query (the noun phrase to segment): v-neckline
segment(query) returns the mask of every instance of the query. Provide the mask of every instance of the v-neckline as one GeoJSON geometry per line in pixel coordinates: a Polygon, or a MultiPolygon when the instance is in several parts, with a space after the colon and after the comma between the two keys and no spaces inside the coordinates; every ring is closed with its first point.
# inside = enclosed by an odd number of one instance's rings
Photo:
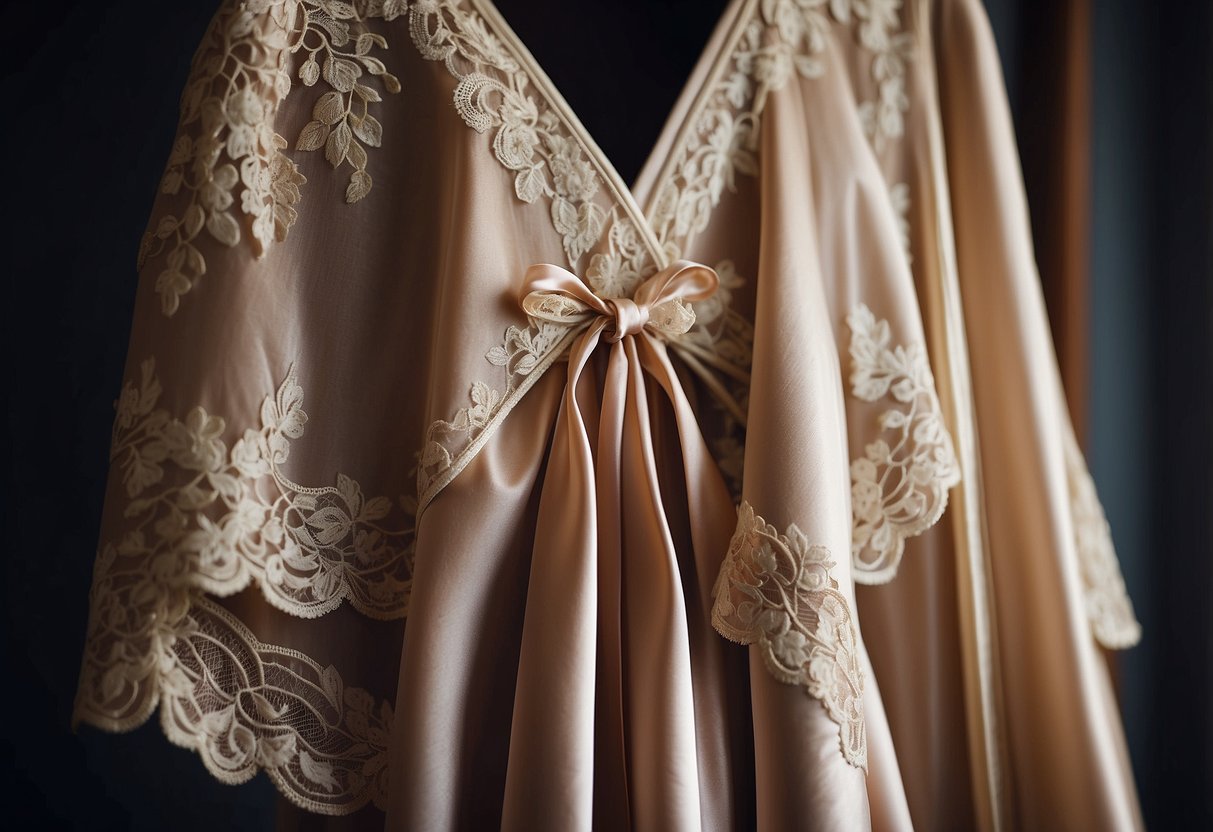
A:
{"type": "Polygon", "coordinates": [[[678,148],[694,125],[696,112],[712,88],[722,65],[730,58],[736,38],[748,16],[744,13],[758,0],[733,0],[725,7],[682,86],[653,146],[648,152],[634,184],[628,187],[609,157],[601,148],[530,50],[491,0],[469,0],[470,4],[481,14],[522,65],[528,76],[596,167],[618,204],[627,214],[650,250],[659,269],[669,263],[666,249],[658,239],[649,215],[654,197],[660,189],[656,185],[668,171],[678,148]],[[635,194],[638,190],[646,196],[644,209],[635,194]]]}

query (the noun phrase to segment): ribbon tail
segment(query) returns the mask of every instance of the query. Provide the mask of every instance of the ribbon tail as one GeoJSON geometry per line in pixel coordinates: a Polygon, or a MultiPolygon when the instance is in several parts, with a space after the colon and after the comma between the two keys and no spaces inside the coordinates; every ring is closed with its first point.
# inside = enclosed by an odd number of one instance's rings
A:
{"type": "Polygon", "coordinates": [[[595,479],[597,487],[596,506],[598,525],[598,573],[599,591],[598,624],[599,674],[595,732],[600,765],[595,778],[595,828],[612,828],[630,825],[631,811],[629,804],[626,699],[623,681],[627,678],[623,638],[624,624],[623,597],[623,522],[621,495],[623,489],[621,463],[626,408],[628,403],[628,362],[623,342],[612,342],[604,381],[598,435],[595,479]]]}
{"type": "Polygon", "coordinates": [[[629,734],[634,745],[629,751],[629,768],[634,822],[637,828],[674,829],[702,827],[702,782],[698,774],[699,755],[694,702],[694,673],[687,606],[689,556],[681,558],[670,523],[680,528],[684,510],[677,489],[666,496],[661,473],[670,470],[665,452],[676,445],[653,433],[664,423],[653,410],[648,383],[637,350],[644,337],[629,337],[622,342],[627,358],[626,410],[619,459],[622,489],[612,496],[619,500],[622,510],[623,557],[624,645],[627,673],[625,689],[629,734]],[[669,772],[685,772],[671,785],[669,772]]]}
{"type": "MultiPolygon", "coordinates": [[[[674,413],[687,500],[687,516],[695,563],[683,580],[687,597],[691,660],[694,676],[696,740],[699,745],[700,783],[722,783],[739,782],[733,767],[752,752],[751,739],[744,733],[731,734],[710,715],[748,710],[748,663],[745,651],[735,650],[712,627],[712,589],[735,529],[737,515],[731,495],[702,434],[695,413],[670,360],[665,344],[652,338],[637,338],[638,357],[648,375],[663,389],[674,413]]],[[[735,797],[724,788],[706,788],[702,794],[705,825],[712,826],[712,820],[733,816],[735,797]]]]}
{"type": "Polygon", "coordinates": [[[574,344],[568,362],[568,379],[556,423],[539,504],[518,665],[501,827],[505,829],[542,829],[557,815],[566,828],[591,828],[595,773],[594,744],[597,609],[599,593],[596,559],[598,539],[593,447],[590,431],[598,421],[593,411],[584,412],[578,395],[586,365],[599,341],[603,324],[594,323],[574,344]],[[560,714],[560,730],[552,730],[551,715],[560,714]],[[528,797],[543,794],[542,802],[528,797]]]}
{"type": "MultiPolygon", "coordinates": [[[[698,764],[701,783],[736,783],[733,765],[744,756],[750,742],[744,731],[722,732],[711,727],[713,714],[736,713],[748,699],[748,663],[745,651],[734,651],[716,632],[711,623],[712,593],[737,521],[733,499],[703,437],[696,415],[674,370],[665,345],[653,338],[637,339],[640,360],[648,374],[662,387],[673,409],[682,457],[695,575],[684,579],[684,586],[696,586],[698,595],[687,597],[690,644],[693,658],[695,715],[702,728],[698,730],[699,746],[698,764]]],[[[703,794],[705,817],[732,817],[733,796],[724,789],[709,789],[703,794]]]]}

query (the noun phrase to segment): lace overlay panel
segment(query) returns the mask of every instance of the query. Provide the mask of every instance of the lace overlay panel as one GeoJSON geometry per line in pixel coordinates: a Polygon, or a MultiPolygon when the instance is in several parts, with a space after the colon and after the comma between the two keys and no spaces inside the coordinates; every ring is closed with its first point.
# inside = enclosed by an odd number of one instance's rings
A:
{"type": "Polygon", "coordinates": [[[140,247],[139,268],[153,258],[164,260],[155,285],[165,315],[175,314],[183,298],[206,272],[207,264],[199,244],[205,235],[221,245],[233,247],[248,233],[253,254],[261,258],[274,241],[284,241],[295,220],[306,180],[286,151],[290,143],[275,131],[276,113],[294,85],[290,70],[292,58],[305,55],[295,74],[303,85],[329,88],[314,101],[313,118],[302,130],[294,146],[301,151],[321,150],[334,169],[349,163],[352,171],[346,194],[346,202],[355,203],[371,191],[367,149],[381,146],[382,128],[370,109],[382,99],[377,87],[389,93],[400,92],[399,81],[373,53],[388,48],[386,38],[366,30],[365,20],[377,17],[391,21],[404,10],[403,0],[228,0],[217,13],[197,53],[182,99],[179,131],[160,185],[161,193],[177,197],[179,207],[155,217],[140,247]]]}
{"type": "Polygon", "coordinates": [[[226,783],[242,782],[264,768],[288,798],[313,812],[347,812],[381,797],[391,706],[373,703],[366,691],[344,687],[337,672],[288,649],[262,644],[241,624],[202,594],[232,595],[254,582],[271,605],[296,617],[317,617],[347,601],[361,613],[380,620],[406,616],[414,545],[413,501],[366,497],[355,480],[338,474],[336,486],[306,487],[292,482],[280,470],[306,423],[302,392],[292,368],[276,392],[265,397],[260,410],[260,429],[249,427],[228,447],[226,421],[197,406],[181,419],[157,406],[162,390],[152,359],[142,362],[140,383],[127,383],[118,402],[111,456],[120,473],[127,499],[119,531],[103,543],[95,568],[89,623],[74,718],[110,730],[129,730],[143,723],[159,705],[164,732],[175,742],[198,751],[210,771],[226,783]]]}
{"type": "Polygon", "coordinates": [[[714,589],[713,625],[721,635],[742,644],[754,644],[759,648],[769,671],[779,682],[800,686],[811,696],[819,700],[829,716],[839,726],[841,751],[849,764],[866,769],[866,736],[863,712],[863,680],[850,604],[830,570],[836,565],[827,547],[810,545],[804,533],[792,523],[783,534],[755,513],[750,503],[743,501],[738,508],[738,524],[714,589]]]}
{"type": "Polygon", "coordinates": [[[1072,433],[1067,431],[1065,445],[1067,477],[1078,559],[1083,584],[1085,608],[1095,639],[1108,649],[1122,649],[1138,644],[1142,629],[1136,618],[1124,581],[1114,547],[1109,526],[1081,451],[1072,433]]]}
{"type": "Polygon", "coordinates": [[[850,468],[852,499],[852,556],[855,581],[867,584],[885,583],[895,576],[907,538],[921,533],[936,523],[946,508],[948,491],[961,477],[951,437],[945,425],[924,346],[892,346],[888,321],[877,320],[867,306],[860,303],[849,315],[852,395],[865,402],[888,400],[892,406],[878,416],[881,437],[865,446],[865,455],[853,461],[850,468]]]}
{"type": "Polygon", "coordinates": [[[116,546],[118,570],[134,576],[147,567],[180,577],[198,589],[220,596],[233,595],[254,581],[270,604],[291,615],[310,619],[325,614],[347,599],[360,612],[375,619],[392,619],[406,616],[414,539],[413,500],[403,495],[395,505],[385,497],[366,498],[357,481],[338,473],[336,486],[308,487],[293,483],[280,469],[289,457],[291,441],[302,437],[307,418],[302,408],[303,394],[292,368],[275,394],[266,396],[260,409],[261,429],[246,428],[229,449],[223,440],[227,427],[224,419],[195,406],[182,420],[156,406],[161,390],[152,358],[142,363],[140,384],[127,383],[118,402],[110,461],[120,469],[128,500],[123,513],[126,524],[116,546]]]}

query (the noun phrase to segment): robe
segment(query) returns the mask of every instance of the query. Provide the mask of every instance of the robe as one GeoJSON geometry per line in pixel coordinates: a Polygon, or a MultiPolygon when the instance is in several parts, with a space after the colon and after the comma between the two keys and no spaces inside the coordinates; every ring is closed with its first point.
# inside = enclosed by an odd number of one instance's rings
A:
{"type": "Polygon", "coordinates": [[[733,0],[723,14],[634,186],[627,186],[491,0],[225,0],[199,48],[181,100],[181,121],[143,243],[125,383],[116,403],[111,465],[75,719],[110,731],[132,730],[158,712],[165,734],[228,784],[265,772],[295,808],[385,829],[1136,829],[1142,822],[1102,648],[1130,647],[1140,635],[1099,502],[1069,422],[1037,276],[1013,136],[994,44],[978,0],[733,0]]]}

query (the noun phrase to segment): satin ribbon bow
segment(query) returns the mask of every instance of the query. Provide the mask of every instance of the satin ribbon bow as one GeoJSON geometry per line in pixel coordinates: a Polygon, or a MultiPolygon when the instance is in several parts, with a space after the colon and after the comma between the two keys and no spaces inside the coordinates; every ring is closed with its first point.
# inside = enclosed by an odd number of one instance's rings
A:
{"type": "Polygon", "coordinates": [[[667,337],[685,334],[695,322],[694,312],[687,304],[706,299],[715,293],[720,283],[716,272],[707,266],[679,259],[646,279],[638,288],[632,298],[603,298],[593,293],[587,285],[567,269],[551,264],[536,264],[528,268],[522,292],[522,307],[531,317],[548,322],[570,325],[601,319],[598,330],[610,328],[605,340],[616,343],[625,337],[641,334],[646,328],[667,337]]]}
{"type": "Polygon", "coordinates": [[[687,332],[696,319],[688,304],[711,296],[719,284],[716,272],[704,266],[680,260],[643,281],[631,298],[599,298],[577,276],[553,264],[534,265],[527,271],[521,306],[536,320],[564,325],[570,333],[565,386],[542,466],[516,680],[502,826],[527,829],[552,824],[526,795],[541,793],[554,782],[570,784],[562,827],[625,826],[637,817],[654,819],[650,826],[697,826],[701,812],[697,780],[679,788],[676,811],[669,811],[669,792],[643,788],[649,772],[698,771],[696,713],[720,713],[729,670],[723,641],[714,637],[706,613],[711,607],[711,577],[717,574],[734,526],[732,500],[700,430],[695,411],[670,360],[665,337],[687,332]],[[569,730],[551,730],[551,713],[577,714],[569,730]]]}

